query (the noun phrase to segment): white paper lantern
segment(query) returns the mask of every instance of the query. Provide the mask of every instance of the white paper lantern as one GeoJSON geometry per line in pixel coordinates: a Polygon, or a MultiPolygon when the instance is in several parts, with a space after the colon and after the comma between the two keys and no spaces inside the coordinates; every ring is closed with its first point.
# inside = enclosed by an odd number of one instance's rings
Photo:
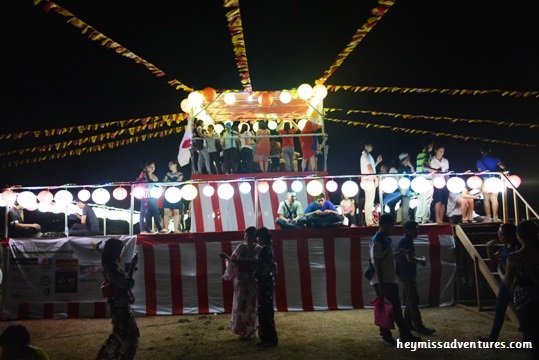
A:
{"type": "Polygon", "coordinates": [[[181,188],[181,192],[182,198],[183,198],[188,201],[191,201],[198,196],[198,191],[196,187],[192,184],[186,184],[181,188]]]}
{"type": "Polygon", "coordinates": [[[86,189],[83,189],[79,191],[77,195],[78,199],[85,202],[89,200],[91,196],[91,195],[90,191],[86,189]]]}
{"type": "Polygon", "coordinates": [[[234,188],[229,183],[220,184],[217,190],[218,197],[224,200],[228,200],[232,198],[234,194],[234,188]]]}
{"type": "Polygon", "coordinates": [[[12,206],[17,198],[18,194],[14,192],[11,190],[6,190],[2,192],[2,199],[7,205],[12,206]]]}
{"type": "Polygon", "coordinates": [[[221,134],[224,130],[224,129],[223,125],[219,123],[214,126],[214,129],[217,134],[221,134]]]}
{"type": "Polygon", "coordinates": [[[159,186],[152,186],[150,187],[150,191],[149,193],[151,197],[156,199],[160,198],[163,194],[163,189],[159,186]]]}
{"type": "Polygon", "coordinates": [[[203,190],[202,188],[203,195],[207,196],[205,197],[210,197],[214,195],[215,191],[214,187],[213,186],[208,184],[209,185],[204,186],[203,190]]]}
{"type": "Polygon", "coordinates": [[[481,178],[481,177],[475,175],[470,177],[469,177],[466,182],[468,186],[471,189],[479,189],[482,185],[483,181],[481,178]]]}
{"type": "Polygon", "coordinates": [[[334,192],[337,191],[338,187],[338,186],[337,182],[333,180],[328,180],[330,181],[326,182],[326,190],[330,192],[334,192]]]}
{"type": "Polygon", "coordinates": [[[278,126],[276,121],[272,120],[271,119],[268,123],[268,128],[271,130],[275,130],[277,127],[278,126]]]}
{"type": "Polygon", "coordinates": [[[94,203],[102,205],[107,203],[110,199],[110,193],[107,189],[103,188],[96,188],[92,193],[92,199],[94,203]]]}
{"type": "Polygon", "coordinates": [[[200,92],[194,91],[188,95],[188,99],[187,97],[190,107],[193,108],[200,107],[203,103],[203,96],[200,92]]]}
{"type": "Polygon", "coordinates": [[[307,122],[307,120],[306,119],[302,119],[298,121],[298,124],[297,124],[300,130],[304,130],[303,129],[305,126],[307,122]]]}
{"type": "Polygon", "coordinates": [[[298,95],[301,99],[305,100],[310,99],[313,95],[313,89],[311,86],[311,85],[305,83],[305,84],[300,85],[297,90],[298,95]]]}
{"type": "Polygon", "coordinates": [[[258,192],[263,193],[267,193],[269,190],[269,185],[266,181],[262,181],[258,183],[258,192]]]}
{"type": "Polygon", "coordinates": [[[320,100],[324,99],[327,95],[328,92],[326,87],[325,86],[321,84],[318,84],[313,87],[313,91],[314,97],[320,100]]]}
{"type": "Polygon", "coordinates": [[[29,191],[22,191],[18,196],[17,200],[18,202],[22,207],[27,209],[31,207],[35,202],[37,205],[37,198],[35,194],[33,192],[29,191]]]}
{"type": "Polygon", "coordinates": [[[272,185],[272,188],[275,193],[280,194],[284,193],[287,189],[287,185],[286,184],[283,180],[279,179],[275,181],[274,181],[272,185]]]}
{"type": "Polygon", "coordinates": [[[291,185],[291,189],[295,192],[298,193],[302,191],[303,189],[303,184],[302,182],[298,180],[294,180],[291,185]]]}
{"type": "Polygon", "coordinates": [[[426,192],[431,185],[429,183],[423,176],[416,176],[411,182],[411,187],[413,191],[418,193],[422,193],[426,192]]]}
{"type": "Polygon", "coordinates": [[[289,91],[288,91],[285,90],[280,93],[279,98],[280,102],[284,104],[288,104],[291,101],[292,97],[289,91]]]}
{"type": "Polygon", "coordinates": [[[250,183],[246,182],[242,182],[239,186],[239,190],[242,194],[246,194],[250,193],[252,188],[250,183]]]}
{"type": "Polygon", "coordinates": [[[494,193],[501,192],[503,189],[503,185],[502,180],[496,177],[491,177],[484,180],[483,189],[486,192],[494,193]]]}
{"type": "Polygon", "coordinates": [[[393,177],[386,177],[381,180],[381,187],[383,192],[388,194],[391,193],[395,192],[398,188],[398,181],[393,177]]]}
{"type": "Polygon", "coordinates": [[[521,178],[517,175],[510,175],[508,178],[509,181],[507,181],[507,187],[511,189],[520,187],[521,182],[521,178]]]}
{"type": "Polygon", "coordinates": [[[59,190],[54,196],[54,201],[56,202],[57,206],[64,207],[73,201],[73,195],[67,190],[59,190]]]}
{"type": "Polygon", "coordinates": [[[180,188],[176,187],[168,187],[166,190],[164,195],[166,200],[170,203],[176,203],[180,201],[181,199],[181,192],[180,188]]]}
{"type": "Polygon", "coordinates": [[[236,97],[234,93],[226,93],[224,97],[224,102],[228,105],[233,105],[236,101],[236,97]]]}
{"type": "Polygon", "coordinates": [[[24,208],[29,211],[34,211],[38,209],[38,207],[37,198],[35,199],[37,200],[28,204],[26,204],[28,205],[24,208]]]}
{"type": "Polygon", "coordinates": [[[402,190],[408,190],[410,187],[411,183],[410,179],[406,177],[402,177],[398,182],[399,186],[402,190]]]}
{"type": "Polygon", "coordinates": [[[447,182],[447,186],[448,190],[452,193],[462,193],[466,185],[465,181],[461,178],[457,177],[451,177],[447,182]]]}
{"type": "Polygon", "coordinates": [[[324,187],[322,183],[318,180],[312,180],[307,183],[306,190],[308,194],[312,196],[316,196],[322,194],[324,187]]]}
{"type": "Polygon", "coordinates": [[[439,189],[441,189],[446,186],[446,182],[444,178],[442,177],[435,177],[433,180],[433,186],[439,189]]]}
{"type": "Polygon", "coordinates": [[[133,190],[133,196],[138,199],[142,199],[145,195],[146,193],[146,189],[142,186],[135,186],[135,187],[133,190]]]}
{"type": "Polygon", "coordinates": [[[43,202],[39,202],[38,206],[38,210],[41,212],[46,213],[44,212],[49,212],[51,211],[53,207],[51,203],[43,202]]]}
{"type": "Polygon", "coordinates": [[[359,187],[357,183],[351,180],[347,180],[349,181],[344,182],[341,188],[342,193],[347,196],[351,198],[357,195],[359,191],[359,187]]]}
{"type": "Polygon", "coordinates": [[[7,203],[3,200],[1,196],[0,197],[0,207],[6,207],[7,205],[7,203]]]}
{"type": "Polygon", "coordinates": [[[127,196],[128,194],[127,190],[123,187],[118,187],[113,190],[113,196],[116,200],[120,201],[124,200],[127,196]]]}
{"type": "Polygon", "coordinates": [[[52,202],[54,197],[52,193],[48,190],[43,190],[39,192],[37,197],[40,202],[48,203],[52,202]]]}
{"type": "Polygon", "coordinates": [[[187,98],[186,98],[181,101],[180,106],[181,110],[185,112],[186,113],[190,113],[191,109],[191,107],[187,98]]]}
{"type": "Polygon", "coordinates": [[[363,177],[360,182],[360,186],[364,191],[368,191],[373,189],[375,184],[374,185],[374,180],[370,178],[367,178],[363,177]]]}

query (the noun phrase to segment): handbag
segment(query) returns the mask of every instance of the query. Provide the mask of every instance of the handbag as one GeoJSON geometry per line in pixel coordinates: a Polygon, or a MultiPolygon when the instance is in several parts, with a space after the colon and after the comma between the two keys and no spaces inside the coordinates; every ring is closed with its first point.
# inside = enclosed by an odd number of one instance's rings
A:
{"type": "MultiPolygon", "coordinates": [[[[375,273],[375,268],[370,258],[369,257],[369,262],[364,272],[364,275],[366,279],[370,281],[373,277],[375,273]]],[[[390,247],[382,258],[381,260],[383,261],[388,254],[391,249],[390,247]]]]}
{"type": "Polygon", "coordinates": [[[378,296],[369,303],[374,306],[374,324],[384,329],[395,329],[395,325],[393,313],[393,306],[390,301],[386,298],[382,296],[378,296]]]}

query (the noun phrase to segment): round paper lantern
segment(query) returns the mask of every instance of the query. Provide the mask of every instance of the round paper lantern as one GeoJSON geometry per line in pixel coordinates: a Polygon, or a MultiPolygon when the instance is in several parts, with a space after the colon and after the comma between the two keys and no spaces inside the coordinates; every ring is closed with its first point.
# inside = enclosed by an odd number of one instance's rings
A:
{"type": "Polygon", "coordinates": [[[251,187],[250,183],[246,182],[242,182],[239,186],[239,190],[242,194],[246,194],[250,193],[251,189],[251,187]]]}
{"type": "Polygon", "coordinates": [[[312,180],[308,182],[306,188],[307,193],[311,195],[311,196],[315,196],[320,195],[323,191],[324,188],[322,183],[318,180],[312,180]]]}
{"type": "Polygon", "coordinates": [[[38,210],[41,212],[48,212],[52,210],[53,206],[51,203],[43,202],[39,202],[38,206],[38,210]]]}
{"type": "Polygon", "coordinates": [[[267,193],[269,190],[269,185],[266,181],[262,181],[258,183],[258,187],[257,187],[259,192],[262,193],[267,193]]]}
{"type": "Polygon", "coordinates": [[[26,204],[28,205],[24,208],[29,211],[34,211],[38,209],[38,206],[37,199],[36,197],[36,201],[33,202],[28,204],[26,204]]]}
{"type": "Polygon", "coordinates": [[[171,203],[176,203],[180,201],[181,199],[181,192],[180,188],[176,187],[168,187],[166,190],[164,195],[166,200],[171,203]]]}
{"type": "Polygon", "coordinates": [[[255,122],[253,125],[253,132],[257,133],[256,132],[258,131],[259,127],[259,122],[255,122]]]}
{"type": "Polygon", "coordinates": [[[292,96],[289,91],[284,90],[279,94],[279,98],[280,102],[284,104],[288,104],[291,101],[292,97],[292,96]]]}
{"type": "Polygon", "coordinates": [[[97,188],[99,189],[95,189],[92,193],[92,200],[97,204],[98,204],[102,205],[107,203],[110,199],[110,193],[107,189],[101,188],[97,188]]]}
{"type": "Polygon", "coordinates": [[[186,184],[181,188],[181,192],[182,198],[183,198],[188,201],[191,201],[198,196],[198,191],[196,187],[192,184],[186,184]]]}
{"type": "Polygon", "coordinates": [[[187,98],[186,98],[181,101],[180,106],[181,110],[185,112],[186,113],[190,113],[191,111],[191,107],[187,98]]]}
{"type": "Polygon", "coordinates": [[[235,94],[231,93],[227,93],[224,97],[224,101],[227,105],[231,105],[235,104],[236,100],[236,98],[235,94]]]}
{"type": "Polygon", "coordinates": [[[224,128],[222,124],[216,124],[214,127],[214,129],[217,134],[221,134],[224,130],[224,128]]]}
{"type": "Polygon", "coordinates": [[[283,180],[279,179],[275,181],[274,181],[272,185],[272,188],[275,193],[280,194],[284,193],[287,189],[287,185],[286,184],[283,180]]]}
{"type": "Polygon", "coordinates": [[[203,102],[203,98],[202,94],[196,91],[192,91],[188,96],[188,99],[190,107],[193,108],[199,107],[201,106],[203,102]]]}
{"type": "Polygon", "coordinates": [[[156,199],[160,198],[163,194],[163,189],[159,186],[152,186],[151,188],[150,186],[150,191],[149,193],[151,197],[156,199]]]}
{"type": "Polygon", "coordinates": [[[52,202],[54,197],[52,193],[48,190],[43,190],[39,192],[37,197],[39,201],[44,203],[48,203],[52,202]]]}
{"type": "Polygon", "coordinates": [[[133,190],[133,196],[138,199],[142,199],[145,195],[146,193],[146,189],[142,186],[136,186],[133,190]]]}
{"type": "Polygon", "coordinates": [[[327,182],[326,183],[326,190],[330,192],[334,192],[337,191],[338,187],[337,181],[331,180],[327,182]]]}
{"type": "Polygon", "coordinates": [[[381,188],[383,192],[388,194],[391,193],[395,192],[398,188],[398,181],[393,177],[386,177],[381,180],[381,188]]]}
{"type": "Polygon", "coordinates": [[[444,178],[442,177],[437,177],[433,179],[433,186],[439,189],[442,189],[445,185],[446,187],[446,182],[444,178]]]}
{"type": "Polygon", "coordinates": [[[466,182],[469,188],[470,187],[472,189],[479,189],[482,185],[483,181],[482,181],[481,177],[477,176],[472,176],[468,178],[466,182]]]}
{"type": "Polygon", "coordinates": [[[359,191],[359,187],[357,183],[351,180],[347,180],[349,181],[344,182],[341,188],[342,193],[347,196],[351,198],[357,195],[359,191]]]}
{"type": "Polygon", "coordinates": [[[7,204],[1,197],[0,195],[0,207],[6,207],[7,205],[7,204]]]}
{"type": "Polygon", "coordinates": [[[399,187],[403,190],[408,190],[410,187],[411,182],[409,178],[403,177],[398,181],[399,187]]]}
{"type": "Polygon", "coordinates": [[[298,193],[302,191],[303,189],[303,184],[302,182],[298,180],[294,180],[291,185],[291,189],[295,192],[298,193]]]}
{"type": "Polygon", "coordinates": [[[77,195],[78,199],[85,202],[91,197],[90,191],[86,189],[83,189],[79,191],[77,195]]]}
{"type": "Polygon", "coordinates": [[[203,190],[202,188],[203,195],[207,196],[205,197],[210,197],[214,195],[215,191],[214,187],[213,186],[208,184],[209,185],[204,186],[203,190]]]}
{"type": "Polygon", "coordinates": [[[35,194],[33,192],[29,191],[22,191],[18,196],[17,200],[20,205],[24,208],[28,208],[31,207],[35,202],[37,205],[37,198],[35,194]]]}
{"type": "Polygon", "coordinates": [[[324,85],[320,84],[318,84],[313,87],[313,91],[314,97],[320,100],[324,99],[327,95],[327,89],[324,85]]]}
{"type": "Polygon", "coordinates": [[[307,120],[305,119],[301,119],[297,124],[300,130],[304,130],[303,129],[305,126],[307,122],[307,120]]]}
{"type": "Polygon", "coordinates": [[[276,121],[274,120],[270,120],[268,123],[268,128],[271,130],[275,130],[277,127],[278,126],[276,121]]]}
{"type": "Polygon", "coordinates": [[[313,95],[313,88],[308,84],[303,84],[298,87],[297,92],[299,97],[304,100],[310,99],[313,95]]]}
{"type": "Polygon", "coordinates": [[[501,179],[495,177],[491,177],[484,180],[483,189],[486,192],[496,193],[502,191],[503,189],[503,184],[501,180],[501,179]]]}
{"type": "Polygon", "coordinates": [[[447,187],[450,192],[455,193],[462,193],[466,185],[465,181],[461,178],[457,177],[451,177],[447,182],[447,187]]]}
{"type": "Polygon", "coordinates": [[[413,191],[419,193],[423,193],[427,191],[430,186],[429,182],[423,177],[421,176],[416,176],[411,182],[411,187],[413,191]]]}
{"type": "Polygon", "coordinates": [[[263,92],[259,95],[258,100],[259,104],[262,106],[271,106],[273,102],[273,98],[271,94],[267,92],[263,92]]]}
{"type": "Polygon", "coordinates": [[[65,190],[59,190],[54,196],[54,201],[56,202],[57,206],[64,207],[66,206],[73,201],[73,196],[69,191],[65,190]]]}
{"type": "Polygon", "coordinates": [[[517,175],[510,175],[508,178],[507,187],[511,189],[515,189],[519,187],[521,183],[521,178],[517,175]]]}
{"type": "Polygon", "coordinates": [[[227,183],[223,183],[218,187],[217,191],[218,197],[224,200],[228,200],[232,198],[234,194],[234,189],[231,184],[227,183]]]}
{"type": "Polygon", "coordinates": [[[123,187],[118,187],[113,190],[113,198],[119,201],[123,200],[127,197],[128,193],[126,189],[123,187]]]}
{"type": "Polygon", "coordinates": [[[215,99],[217,95],[217,94],[216,90],[210,87],[207,87],[203,89],[202,93],[203,97],[206,102],[213,102],[215,99]]]}
{"type": "Polygon", "coordinates": [[[364,191],[368,191],[373,189],[374,187],[374,180],[370,178],[365,178],[363,177],[360,182],[360,186],[364,191]]]}

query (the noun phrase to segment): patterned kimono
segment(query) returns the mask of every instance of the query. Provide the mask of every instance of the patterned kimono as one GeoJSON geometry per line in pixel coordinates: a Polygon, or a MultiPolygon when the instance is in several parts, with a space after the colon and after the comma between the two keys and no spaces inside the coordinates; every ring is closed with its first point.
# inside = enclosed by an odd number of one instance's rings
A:
{"type": "Polygon", "coordinates": [[[272,346],[277,345],[278,339],[274,319],[274,306],[273,302],[274,290],[274,277],[276,269],[276,265],[272,248],[271,243],[264,245],[261,249],[255,271],[258,295],[258,313],[259,325],[258,334],[260,339],[264,345],[272,346]]]}
{"type": "Polygon", "coordinates": [[[258,326],[257,311],[257,293],[256,282],[254,274],[254,268],[256,264],[260,247],[256,244],[250,245],[243,243],[236,247],[226,264],[226,270],[223,276],[224,280],[234,280],[234,290],[231,321],[231,331],[245,339],[248,339],[253,337],[258,326]]]}

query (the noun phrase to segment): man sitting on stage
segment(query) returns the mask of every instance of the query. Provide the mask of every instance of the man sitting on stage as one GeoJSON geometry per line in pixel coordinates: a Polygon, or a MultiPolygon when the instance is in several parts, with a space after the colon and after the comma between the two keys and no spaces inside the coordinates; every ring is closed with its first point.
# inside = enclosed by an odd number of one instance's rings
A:
{"type": "Polygon", "coordinates": [[[82,214],[76,214],[76,216],[80,221],[73,224],[69,232],[69,236],[92,236],[99,235],[100,231],[99,224],[98,220],[94,211],[86,202],[79,199],[77,202],[78,207],[82,210],[82,214]]]}
{"type": "Polygon", "coordinates": [[[315,197],[315,201],[309,204],[305,211],[305,215],[307,218],[308,226],[314,228],[337,227],[342,226],[343,216],[339,214],[337,210],[333,204],[329,201],[325,200],[325,196],[321,194],[315,197]]]}
{"type": "Polygon", "coordinates": [[[24,223],[24,214],[22,206],[15,200],[14,206],[8,211],[8,236],[12,238],[39,238],[42,236],[40,224],[34,223],[24,223]]]}
{"type": "Polygon", "coordinates": [[[276,220],[276,224],[282,229],[295,229],[303,227],[306,227],[307,220],[303,214],[303,210],[302,206],[300,202],[296,201],[297,197],[296,193],[293,191],[288,191],[287,195],[287,199],[283,201],[279,204],[278,213],[278,217],[276,220]]]}

